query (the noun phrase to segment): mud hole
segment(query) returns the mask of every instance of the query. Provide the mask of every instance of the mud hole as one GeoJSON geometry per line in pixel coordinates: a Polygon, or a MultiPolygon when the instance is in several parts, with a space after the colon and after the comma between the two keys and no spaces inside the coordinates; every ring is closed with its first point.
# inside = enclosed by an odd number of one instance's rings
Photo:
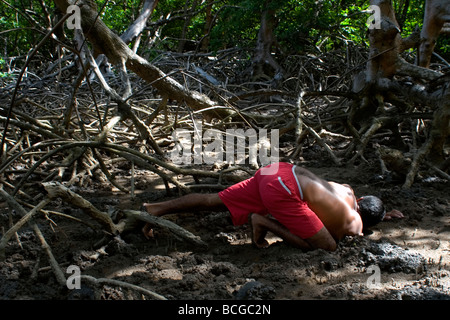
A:
{"type": "MultiPolygon", "coordinates": [[[[307,167],[324,178],[353,185],[357,195],[374,194],[381,197],[389,209],[396,208],[405,214],[405,219],[382,222],[363,237],[347,238],[340,243],[337,251],[331,253],[320,250],[304,253],[285,244],[281,240],[269,235],[270,247],[264,251],[251,246],[248,226],[235,227],[230,224],[227,212],[215,213],[199,212],[167,217],[202,238],[209,245],[208,249],[201,249],[180,241],[164,230],[155,229],[155,239],[147,240],[143,237],[138,226],[135,231],[105,242],[103,233],[95,229],[96,224],[78,210],[57,202],[53,203],[55,210],[74,216],[89,224],[84,224],[56,215],[36,219],[59,264],[64,271],[71,265],[79,267],[82,275],[118,280],[153,291],[169,299],[225,299],[321,299],[446,300],[450,299],[450,217],[450,185],[438,179],[425,179],[414,184],[412,189],[406,191],[393,182],[387,183],[374,179],[373,171],[362,166],[344,168],[322,167],[311,163],[307,167]]],[[[0,262],[0,299],[104,299],[123,300],[152,298],[132,289],[106,284],[95,286],[83,281],[79,290],[71,290],[58,284],[37,238],[30,228],[24,226],[18,234],[18,238],[7,243],[6,260],[0,262]]],[[[151,184],[155,177],[145,172],[139,172],[137,182],[139,191],[134,199],[99,187],[84,196],[101,210],[112,211],[116,208],[139,209],[143,201],[159,201],[167,198],[163,187],[157,188],[151,184]]],[[[1,233],[9,225],[6,205],[2,204],[0,210],[1,233]]],[[[14,220],[20,218],[13,213],[14,220]]]]}

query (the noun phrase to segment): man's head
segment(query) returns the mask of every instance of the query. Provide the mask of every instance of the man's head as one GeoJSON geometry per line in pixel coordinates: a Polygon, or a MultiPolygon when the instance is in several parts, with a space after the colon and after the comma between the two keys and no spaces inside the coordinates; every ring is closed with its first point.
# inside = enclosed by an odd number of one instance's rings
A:
{"type": "Polygon", "coordinates": [[[363,228],[365,229],[369,227],[373,226],[382,221],[386,213],[386,211],[382,201],[378,198],[374,196],[369,195],[361,197],[358,201],[358,211],[361,217],[363,224],[363,228]]]}

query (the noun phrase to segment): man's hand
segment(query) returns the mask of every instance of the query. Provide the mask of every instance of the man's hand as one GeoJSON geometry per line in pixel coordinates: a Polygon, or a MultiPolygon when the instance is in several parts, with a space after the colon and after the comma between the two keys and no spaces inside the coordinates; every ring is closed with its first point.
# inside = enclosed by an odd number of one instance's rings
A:
{"type": "Polygon", "coordinates": [[[404,218],[404,217],[403,213],[395,209],[392,210],[386,213],[385,218],[384,216],[383,221],[390,220],[393,218],[404,218]]]}

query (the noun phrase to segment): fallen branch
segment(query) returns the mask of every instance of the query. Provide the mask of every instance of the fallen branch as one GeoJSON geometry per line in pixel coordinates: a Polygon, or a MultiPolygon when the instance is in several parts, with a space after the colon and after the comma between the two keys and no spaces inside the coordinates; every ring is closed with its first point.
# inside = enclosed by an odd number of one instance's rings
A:
{"type": "Polygon", "coordinates": [[[167,229],[177,236],[195,245],[205,248],[207,247],[207,244],[203,241],[199,237],[194,235],[190,232],[174,223],[168,220],[158,217],[154,216],[142,211],[128,210],[124,210],[123,212],[127,218],[127,220],[137,220],[152,224],[152,225],[167,229]]]}
{"type": "Polygon", "coordinates": [[[387,120],[390,120],[387,118],[374,118],[370,127],[360,139],[358,147],[355,153],[355,154],[349,162],[354,163],[358,157],[366,161],[364,157],[364,151],[368,143],[374,134],[384,125],[387,120]]]}
{"type": "Polygon", "coordinates": [[[89,281],[95,285],[105,285],[103,284],[122,287],[134,290],[140,292],[140,293],[148,295],[155,299],[160,300],[168,300],[165,297],[154,292],[139,286],[131,284],[121,281],[112,279],[102,278],[98,278],[98,279],[91,276],[86,275],[82,275],[81,274],[80,279],[89,281]]]}
{"type": "Polygon", "coordinates": [[[107,228],[107,233],[116,234],[123,232],[126,225],[134,221],[138,220],[146,222],[156,226],[168,229],[175,235],[194,244],[205,248],[208,245],[198,237],[181,227],[170,221],[150,215],[144,212],[129,210],[125,210],[124,213],[128,219],[122,220],[119,224],[115,224],[107,214],[97,209],[88,201],[59,183],[55,182],[42,183],[50,199],[61,198],[65,201],[75,206],[80,208],[87,214],[107,228]]]}
{"type": "Polygon", "coordinates": [[[39,239],[41,243],[41,247],[45,250],[49,258],[49,261],[56,278],[58,282],[61,286],[66,286],[66,279],[64,273],[59,266],[52,252],[50,247],[46,241],[42,233],[36,223],[32,222],[32,227],[35,233],[39,239]]]}
{"type": "MultiPolygon", "coordinates": [[[[36,206],[30,211],[26,214],[4,234],[0,241],[0,260],[5,257],[5,252],[4,252],[6,245],[11,237],[26,223],[29,222],[32,217],[43,208],[52,200],[48,198],[47,198],[43,200],[36,206]]],[[[6,195],[5,196],[6,192],[4,190],[0,189],[0,196],[5,199],[6,195]]]]}
{"type": "Polygon", "coordinates": [[[107,213],[102,212],[96,208],[88,201],[83,198],[66,187],[57,182],[48,182],[42,184],[47,192],[50,199],[63,198],[61,199],[83,210],[87,214],[105,227],[106,227],[106,231],[112,234],[117,234],[121,232],[124,226],[114,224],[114,223],[107,213]]]}
{"type": "Polygon", "coordinates": [[[326,144],[315,130],[305,124],[302,125],[306,128],[306,129],[316,140],[327,152],[330,156],[335,164],[338,166],[342,165],[341,164],[341,161],[336,157],[330,147],[326,144]]]}

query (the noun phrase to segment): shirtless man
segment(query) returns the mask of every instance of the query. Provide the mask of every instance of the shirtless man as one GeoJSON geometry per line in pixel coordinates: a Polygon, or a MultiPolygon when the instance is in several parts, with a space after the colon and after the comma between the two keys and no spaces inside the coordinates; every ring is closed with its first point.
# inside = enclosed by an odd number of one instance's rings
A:
{"type": "MultiPolygon", "coordinates": [[[[144,203],[143,206],[148,213],[156,216],[193,210],[200,211],[218,211],[229,210],[234,225],[241,225],[249,222],[252,229],[252,243],[260,248],[267,247],[268,243],[265,239],[266,232],[270,231],[290,244],[303,250],[311,250],[320,248],[331,251],[336,250],[337,242],[345,236],[363,235],[363,229],[371,226],[385,219],[404,216],[396,209],[387,214],[380,199],[373,196],[367,196],[357,199],[349,185],[328,182],[321,179],[306,169],[287,163],[279,162],[258,170],[253,177],[232,186],[216,194],[189,194],[176,199],[157,203],[144,203]]],[[[151,230],[148,224],[143,229],[144,235],[148,236],[151,230]]]]}

